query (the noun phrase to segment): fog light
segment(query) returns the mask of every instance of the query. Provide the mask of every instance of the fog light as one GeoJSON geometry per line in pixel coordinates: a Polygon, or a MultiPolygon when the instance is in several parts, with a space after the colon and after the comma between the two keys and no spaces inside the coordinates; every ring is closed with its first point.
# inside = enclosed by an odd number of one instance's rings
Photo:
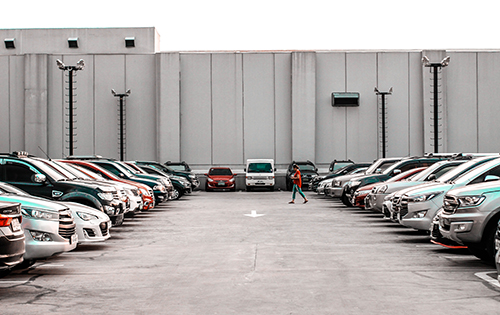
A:
{"type": "Polygon", "coordinates": [[[457,232],[462,232],[467,231],[467,227],[468,225],[464,223],[459,223],[461,224],[456,224],[454,228],[454,231],[457,232]]]}
{"type": "Polygon", "coordinates": [[[42,232],[36,231],[31,231],[31,230],[29,231],[32,237],[35,241],[45,242],[49,242],[53,240],[52,239],[49,233],[42,232]]]}
{"type": "Polygon", "coordinates": [[[415,218],[419,219],[420,218],[424,218],[427,212],[427,210],[422,210],[424,211],[420,211],[413,213],[413,214],[411,218],[415,218]]]}
{"type": "Polygon", "coordinates": [[[110,215],[114,215],[115,211],[115,208],[112,206],[104,206],[104,207],[106,214],[110,215]]]}

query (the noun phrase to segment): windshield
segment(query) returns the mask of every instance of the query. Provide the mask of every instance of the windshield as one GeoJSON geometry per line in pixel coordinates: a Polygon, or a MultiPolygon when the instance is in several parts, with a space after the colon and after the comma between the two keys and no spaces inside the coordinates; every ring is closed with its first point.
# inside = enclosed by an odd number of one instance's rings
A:
{"type": "Polygon", "coordinates": [[[53,168],[49,166],[45,163],[35,159],[31,159],[30,162],[49,176],[56,181],[67,180],[68,178],[53,168]]]}
{"type": "Polygon", "coordinates": [[[447,164],[445,163],[435,163],[427,168],[427,169],[419,173],[413,177],[412,176],[411,181],[423,181],[427,179],[431,174],[435,174],[437,178],[459,165],[457,164],[451,164],[443,167],[443,164],[447,164]],[[435,171],[439,169],[438,173],[435,171]]]}
{"type": "Polygon", "coordinates": [[[209,175],[222,176],[231,176],[232,174],[231,170],[229,169],[210,169],[209,174],[209,175]]]}
{"type": "Polygon", "coordinates": [[[379,170],[382,172],[388,168],[392,165],[398,162],[400,160],[378,160],[370,166],[366,171],[365,173],[368,174],[372,174],[379,170]]]}
{"type": "Polygon", "coordinates": [[[188,169],[185,165],[179,164],[169,164],[168,167],[173,170],[182,171],[190,171],[190,169],[188,169]]]}
{"type": "MultiPolygon", "coordinates": [[[[86,169],[76,164],[67,164],[70,166],[74,169],[86,175],[90,178],[98,180],[105,180],[105,178],[100,174],[95,172],[88,169],[86,169]]],[[[97,165],[96,167],[98,167],[97,165]]]]}
{"type": "Polygon", "coordinates": [[[467,172],[472,169],[493,159],[494,158],[490,158],[488,159],[484,159],[479,161],[475,160],[472,160],[458,166],[454,169],[446,173],[440,177],[437,181],[444,183],[456,179],[459,175],[460,177],[463,173],[467,172]]]}
{"type": "Polygon", "coordinates": [[[94,179],[77,169],[72,165],[67,164],[62,162],[52,162],[54,163],[68,172],[80,179],[88,180],[92,180],[94,179]]]}
{"type": "Polygon", "coordinates": [[[302,170],[315,171],[316,169],[314,165],[308,164],[298,164],[300,170],[302,170]]]}
{"type": "Polygon", "coordinates": [[[355,163],[351,162],[335,162],[333,166],[333,169],[330,170],[335,173],[337,172],[334,172],[340,169],[345,169],[346,167],[351,165],[355,163]]]}
{"type": "Polygon", "coordinates": [[[270,163],[265,162],[263,163],[249,163],[248,169],[248,173],[273,173],[272,166],[270,163]]]}

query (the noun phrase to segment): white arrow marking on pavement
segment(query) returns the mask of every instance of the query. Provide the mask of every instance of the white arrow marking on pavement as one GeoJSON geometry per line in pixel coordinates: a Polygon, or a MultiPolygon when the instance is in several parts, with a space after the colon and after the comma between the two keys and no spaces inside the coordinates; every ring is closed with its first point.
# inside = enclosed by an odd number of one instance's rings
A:
{"type": "Polygon", "coordinates": [[[263,216],[266,214],[257,214],[257,211],[256,210],[252,210],[251,213],[252,214],[244,214],[245,216],[254,217],[254,218],[257,217],[263,216]]]}

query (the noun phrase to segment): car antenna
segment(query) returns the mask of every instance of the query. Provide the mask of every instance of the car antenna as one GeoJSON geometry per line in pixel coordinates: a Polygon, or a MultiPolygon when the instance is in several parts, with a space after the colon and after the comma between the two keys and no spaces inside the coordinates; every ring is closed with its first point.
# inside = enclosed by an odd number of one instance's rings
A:
{"type": "Polygon", "coordinates": [[[50,162],[51,160],[51,159],[47,153],[39,146],[38,147],[47,158],[50,162]]]}

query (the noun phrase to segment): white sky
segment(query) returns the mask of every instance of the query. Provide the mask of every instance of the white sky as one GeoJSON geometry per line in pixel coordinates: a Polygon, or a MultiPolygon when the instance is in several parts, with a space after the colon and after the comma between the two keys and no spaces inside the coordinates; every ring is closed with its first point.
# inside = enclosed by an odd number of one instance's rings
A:
{"type": "Polygon", "coordinates": [[[316,50],[385,49],[500,49],[500,18],[497,4],[492,0],[458,1],[436,0],[400,1],[388,0],[346,0],[342,1],[314,0],[255,0],[241,1],[211,0],[143,1],[87,0],[78,1],[42,0],[3,0],[1,4],[0,28],[82,28],[105,27],[156,27],[161,37],[161,51],[208,50],[316,50]]]}

